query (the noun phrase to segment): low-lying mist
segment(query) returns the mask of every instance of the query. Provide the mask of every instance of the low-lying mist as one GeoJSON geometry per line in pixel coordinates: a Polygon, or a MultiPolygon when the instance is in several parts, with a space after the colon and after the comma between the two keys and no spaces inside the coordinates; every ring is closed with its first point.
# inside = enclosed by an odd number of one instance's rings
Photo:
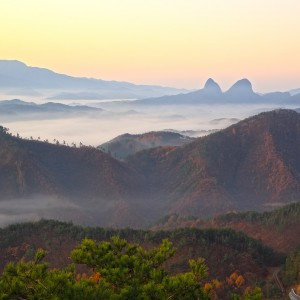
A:
{"type": "Polygon", "coordinates": [[[42,196],[37,195],[30,198],[15,199],[11,200],[0,201],[0,227],[15,223],[25,222],[32,221],[37,221],[42,218],[69,221],[74,220],[74,213],[75,211],[78,219],[82,217],[77,206],[65,199],[57,199],[52,197],[42,196]]]}
{"type": "MultiPolygon", "coordinates": [[[[110,102],[102,103],[98,101],[93,101],[83,102],[75,104],[83,104],[104,109],[104,113],[85,113],[81,116],[69,114],[65,116],[49,114],[27,114],[25,118],[20,115],[14,115],[2,117],[1,125],[8,127],[13,134],[18,134],[22,137],[26,138],[30,138],[53,141],[65,142],[69,144],[73,143],[96,146],[124,133],[138,134],[153,131],[167,130],[188,131],[198,131],[217,129],[222,129],[240,120],[263,111],[271,110],[279,106],[274,105],[269,107],[256,105],[226,105],[168,106],[163,106],[155,107],[151,106],[133,105],[132,102],[127,103],[121,102],[110,102]]],[[[72,104],[72,100],[68,103],[72,104]]]]}

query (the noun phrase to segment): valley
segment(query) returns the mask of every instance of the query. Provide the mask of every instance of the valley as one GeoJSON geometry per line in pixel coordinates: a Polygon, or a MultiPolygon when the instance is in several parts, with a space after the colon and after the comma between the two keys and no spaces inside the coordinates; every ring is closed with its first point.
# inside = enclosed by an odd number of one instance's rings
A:
{"type": "MultiPolygon", "coordinates": [[[[33,212],[34,217],[51,217],[57,214],[58,219],[88,225],[148,227],[163,216],[174,213],[184,216],[211,217],[232,211],[266,210],[298,200],[300,196],[299,168],[300,164],[298,157],[300,142],[299,138],[300,122],[299,114],[291,110],[276,110],[255,115],[210,135],[194,139],[183,145],[173,144],[174,140],[166,140],[160,144],[153,143],[152,148],[133,153],[127,160],[119,161],[101,150],[81,145],[71,147],[58,141],[53,144],[47,141],[25,139],[12,135],[3,127],[0,137],[1,151],[1,168],[0,172],[2,189],[1,202],[4,208],[8,201],[16,201],[26,209],[26,202],[30,206],[34,200],[49,206],[49,210],[39,209],[45,213],[33,212]],[[50,204],[53,198],[55,205],[50,204]]],[[[173,133],[160,133],[164,135],[174,136],[173,133]]],[[[127,140],[119,140],[120,146],[127,140]]],[[[181,140],[187,141],[179,136],[181,140]]]]}
{"type": "Polygon", "coordinates": [[[294,300],[300,298],[300,63],[299,21],[300,1],[260,1],[256,0],[200,1],[94,1],[27,0],[23,1],[0,1],[0,286],[0,300],[294,300]]]}

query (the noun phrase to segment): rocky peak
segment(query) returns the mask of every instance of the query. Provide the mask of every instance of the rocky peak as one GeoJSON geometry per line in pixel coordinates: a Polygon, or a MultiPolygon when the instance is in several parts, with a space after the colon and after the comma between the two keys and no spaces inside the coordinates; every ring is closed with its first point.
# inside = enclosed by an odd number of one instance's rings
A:
{"type": "Polygon", "coordinates": [[[228,93],[251,93],[252,95],[253,91],[251,82],[247,79],[240,79],[242,80],[238,80],[227,92],[228,93]]]}
{"type": "Polygon", "coordinates": [[[220,86],[211,78],[209,78],[206,82],[204,88],[202,89],[206,92],[211,93],[222,93],[220,86]]]}

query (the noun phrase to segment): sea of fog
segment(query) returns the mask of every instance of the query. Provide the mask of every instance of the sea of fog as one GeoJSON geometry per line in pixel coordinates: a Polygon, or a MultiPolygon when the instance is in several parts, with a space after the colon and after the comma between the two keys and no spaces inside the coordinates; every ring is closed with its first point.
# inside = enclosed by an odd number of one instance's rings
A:
{"type": "MultiPolygon", "coordinates": [[[[52,118],[50,114],[42,119],[34,117],[25,119],[6,118],[0,122],[1,125],[8,127],[13,134],[18,134],[23,137],[28,138],[32,137],[52,141],[55,139],[61,141],[65,141],[70,144],[74,142],[77,144],[81,143],[88,145],[96,146],[109,140],[121,134],[127,133],[136,134],[152,131],[165,130],[169,129],[181,131],[192,130],[196,131],[216,129],[222,129],[237,121],[232,119],[242,119],[261,112],[279,108],[292,108],[287,106],[245,105],[207,105],[187,106],[183,105],[173,106],[161,106],[133,105],[131,100],[121,100],[105,100],[101,101],[97,100],[76,100],[54,101],[56,102],[71,105],[86,105],[104,109],[103,113],[98,116],[86,114],[81,117],[75,117],[69,116],[66,118],[52,118]]],[[[35,99],[33,102],[41,104],[47,101],[35,99]]]]}

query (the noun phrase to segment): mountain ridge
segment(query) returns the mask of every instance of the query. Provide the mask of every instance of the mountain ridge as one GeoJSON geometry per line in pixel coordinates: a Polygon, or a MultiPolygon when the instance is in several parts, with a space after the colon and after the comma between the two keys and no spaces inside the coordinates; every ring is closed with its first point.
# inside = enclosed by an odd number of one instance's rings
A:
{"type": "Polygon", "coordinates": [[[212,215],[217,212],[223,212],[237,209],[248,210],[254,207],[261,210],[264,205],[274,205],[278,202],[294,201],[300,198],[299,163],[297,152],[300,148],[300,139],[300,123],[299,114],[293,111],[283,110],[279,110],[260,114],[247,119],[209,136],[200,138],[184,146],[174,149],[155,149],[143,151],[130,158],[131,163],[138,169],[143,169],[149,180],[153,180],[152,185],[156,187],[155,193],[160,194],[170,201],[169,206],[170,211],[186,215],[198,214],[203,215],[212,215]]]}
{"type": "Polygon", "coordinates": [[[180,146],[190,142],[194,140],[194,139],[187,136],[184,136],[178,133],[165,131],[154,131],[141,134],[134,134],[136,135],[126,133],[119,136],[105,143],[98,146],[97,148],[110,154],[114,157],[120,159],[125,159],[129,156],[146,149],[158,147],[163,146],[180,146]]]}
{"type": "MultiPolygon", "coordinates": [[[[47,203],[52,207],[53,201],[56,207],[49,209],[50,217],[58,216],[65,220],[65,214],[68,220],[75,219],[72,221],[88,224],[121,224],[130,220],[129,215],[135,215],[134,209],[135,205],[129,203],[134,202],[138,194],[139,186],[143,181],[141,174],[137,175],[135,171],[124,163],[117,161],[107,154],[92,147],[85,147],[76,148],[63,145],[51,144],[47,142],[26,140],[14,137],[2,132],[0,136],[1,153],[0,168],[0,186],[2,191],[0,201],[0,206],[10,201],[16,201],[25,212],[29,209],[35,210],[35,206],[43,205],[47,213],[47,203]],[[27,205],[28,201],[35,201],[36,205],[31,206],[27,205]],[[44,205],[44,198],[48,199],[44,205]],[[73,212],[68,212],[69,208],[73,212]]],[[[16,214],[20,211],[16,208],[16,214]]]]}
{"type": "MultiPolygon", "coordinates": [[[[283,205],[300,199],[300,161],[298,153],[300,152],[300,116],[297,112],[289,110],[275,110],[248,118],[225,129],[204,137],[198,138],[183,146],[166,146],[140,151],[122,162],[99,150],[92,147],[82,147],[78,148],[38,141],[25,140],[12,136],[2,127],[0,137],[0,187],[2,191],[0,198],[0,210],[7,201],[18,200],[15,205],[25,205],[26,211],[30,210],[22,200],[34,197],[43,204],[42,196],[54,198],[56,203],[64,204],[60,216],[63,221],[66,212],[69,220],[76,216],[75,221],[85,224],[115,226],[146,226],[165,215],[173,213],[182,215],[213,216],[231,211],[266,210],[278,205],[283,205]]],[[[57,207],[51,211],[51,216],[59,211],[57,207]]]]}
{"type": "Polygon", "coordinates": [[[298,98],[299,94],[293,95],[293,96],[288,92],[273,92],[264,94],[260,94],[253,91],[251,82],[246,78],[236,81],[228,90],[223,92],[217,83],[213,79],[209,78],[202,89],[183,94],[162,96],[162,97],[142,99],[129,104],[142,105],[189,105],[212,104],[263,104],[261,103],[270,104],[295,104],[300,103],[298,98]]]}
{"type": "Polygon", "coordinates": [[[74,98],[77,93],[77,99],[84,99],[86,93],[93,93],[95,99],[113,99],[138,98],[152,96],[156,96],[168,94],[175,94],[187,90],[151,85],[139,85],[123,81],[109,81],[98,79],[83,77],[73,77],[69,75],[61,74],[45,68],[33,67],[28,66],[24,63],[16,60],[0,60],[0,87],[3,92],[8,92],[8,94],[13,94],[18,95],[18,93],[26,95],[30,90],[32,95],[36,94],[41,97],[49,98],[53,100],[58,99],[63,99],[64,91],[68,96],[68,93],[75,93],[74,98]]]}
{"type": "Polygon", "coordinates": [[[113,99],[141,99],[137,101],[129,104],[132,105],[147,105],[159,104],[166,105],[175,104],[179,105],[186,104],[227,104],[246,103],[255,104],[259,103],[272,104],[283,104],[300,105],[299,93],[299,89],[283,92],[272,92],[263,94],[253,93],[252,84],[248,79],[241,79],[232,85],[227,91],[223,92],[218,84],[211,77],[207,80],[203,88],[194,91],[190,91],[183,89],[153,85],[140,85],[123,81],[105,80],[86,77],[75,77],[55,72],[45,68],[29,66],[22,62],[15,60],[0,60],[0,91],[7,96],[11,95],[14,97],[37,97],[52,100],[90,100],[113,99]]]}

